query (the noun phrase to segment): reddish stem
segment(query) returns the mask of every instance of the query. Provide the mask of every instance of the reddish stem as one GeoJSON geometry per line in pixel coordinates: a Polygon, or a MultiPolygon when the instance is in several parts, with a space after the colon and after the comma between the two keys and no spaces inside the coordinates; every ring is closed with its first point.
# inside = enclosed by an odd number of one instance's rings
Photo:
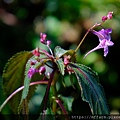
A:
{"type": "Polygon", "coordinates": [[[55,99],[56,103],[59,105],[67,119],[68,120],[69,120],[68,113],[63,105],[59,99],[57,99],[59,98],[55,99]]]}
{"type": "Polygon", "coordinates": [[[50,78],[48,82],[48,83],[45,94],[44,99],[44,103],[43,114],[45,112],[46,108],[46,106],[48,98],[50,88],[53,78],[54,74],[54,70],[50,76],[50,78]]]}
{"type": "Polygon", "coordinates": [[[64,114],[68,114],[66,110],[63,105],[59,99],[54,100],[57,102],[55,103],[59,103],[58,104],[62,110],[64,114]]]}
{"type": "MultiPolygon", "coordinates": [[[[3,103],[0,107],[0,113],[1,111],[6,104],[13,96],[19,92],[24,89],[24,86],[23,86],[19,88],[12,93],[3,103]]],[[[43,80],[45,81],[40,81],[32,82],[31,81],[30,86],[40,84],[48,84],[48,81],[43,80]]]]}

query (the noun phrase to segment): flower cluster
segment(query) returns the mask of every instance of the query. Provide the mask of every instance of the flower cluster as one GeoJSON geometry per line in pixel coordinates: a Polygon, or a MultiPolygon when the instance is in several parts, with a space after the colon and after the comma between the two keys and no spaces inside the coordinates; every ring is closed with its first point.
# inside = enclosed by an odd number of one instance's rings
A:
{"type": "Polygon", "coordinates": [[[46,40],[47,35],[44,33],[40,33],[40,42],[48,46],[50,46],[51,41],[50,40],[46,40]]]}
{"type": "MultiPolygon", "coordinates": [[[[44,65],[39,68],[39,70],[37,67],[37,69],[33,67],[39,62],[40,62],[40,50],[41,49],[37,48],[32,51],[33,55],[38,59],[34,60],[31,60],[30,62],[30,66],[31,66],[29,70],[28,71],[28,78],[32,78],[32,77],[35,73],[39,73],[41,75],[45,73],[46,71],[46,69],[44,65]]],[[[47,35],[45,33],[41,33],[40,36],[40,42],[46,45],[47,45],[48,49],[49,47],[49,46],[51,42],[52,41],[46,40],[47,35]]],[[[45,52],[45,51],[44,50],[44,52],[45,52]]],[[[47,54],[47,53],[46,52],[46,54],[47,54]]]]}
{"type": "Polygon", "coordinates": [[[102,19],[103,23],[104,22],[108,19],[112,19],[113,12],[108,12],[107,16],[103,16],[102,19]]]}
{"type": "Polygon", "coordinates": [[[40,57],[40,55],[39,48],[35,48],[37,49],[33,50],[32,54],[33,52],[33,56],[34,55],[38,57],[40,57]]]}
{"type": "MultiPolygon", "coordinates": [[[[112,33],[112,29],[108,28],[109,29],[102,29],[99,31],[98,32],[94,30],[91,30],[93,34],[97,35],[99,39],[99,43],[98,46],[88,52],[84,57],[84,58],[89,54],[94,51],[102,48],[104,49],[104,57],[106,57],[108,53],[109,49],[108,51],[108,46],[112,46],[115,44],[111,41],[111,37],[110,34],[112,33]]],[[[109,12],[107,16],[106,17],[104,16],[102,17],[102,21],[108,20],[106,19],[112,19],[112,16],[113,12],[109,12]],[[103,19],[104,17],[104,20],[103,19]]]]}
{"type": "Polygon", "coordinates": [[[31,67],[28,71],[28,78],[32,78],[32,77],[35,73],[39,73],[40,75],[44,74],[46,70],[45,66],[42,66],[38,69],[33,68],[35,67],[31,67]]]}
{"type": "Polygon", "coordinates": [[[70,55],[66,56],[65,54],[64,59],[64,65],[68,65],[71,57],[70,55]]]}
{"type": "MultiPolygon", "coordinates": [[[[99,42],[98,46],[89,51],[84,57],[84,58],[89,54],[94,51],[102,48],[104,49],[104,56],[106,57],[108,53],[109,50],[108,49],[109,46],[113,46],[115,44],[111,41],[111,37],[110,34],[112,33],[112,29],[108,28],[109,29],[105,29],[102,27],[102,23],[109,19],[112,19],[113,12],[108,12],[108,14],[107,15],[102,17],[102,21],[101,23],[97,23],[90,28],[81,41],[82,41],[84,40],[86,36],[90,31],[97,36],[98,36],[99,40],[99,42]],[[98,31],[94,30],[95,26],[96,28],[97,26],[101,26],[102,28],[102,29],[98,31]]],[[[28,72],[28,77],[31,78],[32,78],[32,77],[35,73],[39,72],[40,75],[44,74],[46,71],[46,69],[44,65],[39,68],[35,69],[34,65],[38,62],[41,62],[42,59],[40,59],[40,48],[35,48],[37,49],[33,50],[33,52],[32,52],[36,59],[36,61],[31,61],[30,64],[31,66],[28,72]]],[[[48,47],[49,51],[50,51],[51,55],[47,52],[44,50],[41,52],[44,54],[50,59],[52,59],[54,61],[53,59],[55,58],[53,55],[52,51],[50,47],[51,40],[50,42],[50,40],[46,40],[47,35],[44,33],[40,33],[40,42],[48,47]]],[[[70,61],[71,57],[70,55],[64,55],[63,57],[63,61],[66,68],[67,66],[67,70],[71,73],[72,72],[70,68],[68,68],[68,65],[70,61]]],[[[76,52],[80,46],[82,42],[80,42],[78,46],[75,51],[76,52]]]]}

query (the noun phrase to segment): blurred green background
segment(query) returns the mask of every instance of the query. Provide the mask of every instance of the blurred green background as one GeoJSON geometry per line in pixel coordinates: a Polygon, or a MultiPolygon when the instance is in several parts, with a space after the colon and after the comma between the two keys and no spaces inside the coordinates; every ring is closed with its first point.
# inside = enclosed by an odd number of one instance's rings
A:
{"type": "MultiPolygon", "coordinates": [[[[119,71],[120,65],[120,54],[119,56],[120,48],[120,0],[0,0],[0,83],[1,80],[3,69],[8,59],[18,52],[23,51],[32,51],[35,47],[39,46],[46,49],[44,45],[42,47],[39,41],[39,36],[40,32],[45,32],[47,35],[47,39],[52,40],[51,47],[53,50],[55,46],[60,46],[65,49],[75,49],[87,30],[97,22],[101,22],[101,17],[105,15],[110,11],[114,12],[112,20],[108,20],[103,26],[106,28],[112,28],[113,31],[111,36],[115,46],[109,47],[109,54],[104,59],[103,54],[103,50],[99,50],[92,53],[84,59],[83,58],[86,53],[93,48],[98,45],[98,40],[97,36],[96,36],[91,33],[90,32],[81,46],[78,52],[78,62],[86,65],[90,67],[94,70],[99,73],[100,82],[104,88],[109,107],[112,114],[119,114],[120,112],[120,69],[119,71]]],[[[80,97],[80,93],[76,93],[72,86],[68,83],[66,83],[66,90],[63,95],[68,96],[72,94],[78,94],[73,104],[73,113],[78,114],[82,114],[87,113],[86,111],[89,107],[87,103],[82,102],[80,97]]],[[[3,93],[0,85],[0,103],[1,105],[6,96],[3,97],[3,93]]],[[[35,97],[32,102],[35,102],[36,105],[39,104],[37,99],[40,99],[39,95],[35,95],[35,97]]],[[[5,107],[7,108],[2,111],[4,114],[11,113],[9,107],[5,107]]],[[[97,26],[96,30],[100,30],[101,28],[97,26]]],[[[35,107],[32,107],[34,112],[35,107]]]]}

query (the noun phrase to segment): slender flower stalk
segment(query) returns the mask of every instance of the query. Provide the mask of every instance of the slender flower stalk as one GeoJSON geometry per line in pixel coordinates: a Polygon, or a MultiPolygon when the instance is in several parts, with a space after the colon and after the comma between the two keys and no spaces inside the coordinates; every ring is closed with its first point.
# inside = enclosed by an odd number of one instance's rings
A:
{"type": "Polygon", "coordinates": [[[50,47],[47,45],[48,48],[52,56],[53,56],[53,53],[50,47]]]}
{"type": "Polygon", "coordinates": [[[80,42],[75,50],[75,54],[77,52],[84,40],[90,31],[90,28],[86,33],[83,38],[80,42]]]}
{"type": "Polygon", "coordinates": [[[75,54],[77,52],[84,40],[90,31],[94,29],[95,27],[100,26],[104,23],[102,21],[101,23],[97,23],[95,24],[89,29],[88,30],[80,42],[75,50],[75,54]]]}
{"type": "MultiPolygon", "coordinates": [[[[15,95],[19,92],[24,89],[24,86],[21,86],[21,87],[14,91],[3,103],[0,107],[0,113],[1,111],[8,101],[15,95]]],[[[40,81],[32,82],[31,81],[30,86],[41,84],[48,84],[48,81],[44,81],[46,80],[42,81],[44,80],[40,81]]]]}

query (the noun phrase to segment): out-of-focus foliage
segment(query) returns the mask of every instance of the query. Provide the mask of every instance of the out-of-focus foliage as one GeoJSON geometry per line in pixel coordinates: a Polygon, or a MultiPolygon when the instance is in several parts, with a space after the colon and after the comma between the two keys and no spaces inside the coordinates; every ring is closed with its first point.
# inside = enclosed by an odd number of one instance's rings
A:
{"type": "MultiPolygon", "coordinates": [[[[83,58],[84,54],[88,51],[95,47],[98,43],[98,38],[93,35],[94,34],[89,33],[87,37],[81,46],[79,51],[77,60],[81,63],[83,63],[98,72],[100,78],[100,82],[104,87],[111,113],[116,113],[120,112],[120,80],[119,82],[120,76],[120,69],[119,71],[120,64],[119,49],[120,43],[119,39],[120,39],[120,0],[1,0],[0,3],[0,83],[1,81],[1,77],[4,66],[8,59],[14,54],[21,51],[26,50],[26,51],[34,49],[37,46],[41,46],[39,40],[39,33],[44,32],[48,34],[48,39],[52,40],[52,47],[53,49],[56,45],[60,45],[63,49],[75,48],[87,30],[95,23],[101,21],[101,17],[107,14],[109,10],[114,12],[113,19],[108,21],[104,23],[104,27],[108,28],[112,28],[113,31],[111,36],[114,43],[114,46],[110,48],[110,52],[106,58],[103,57],[103,51],[101,50],[92,53],[84,59],[83,58]]],[[[58,87],[65,97],[71,95],[75,96],[75,101],[73,104],[73,109],[74,113],[82,114],[87,111],[81,109],[84,104],[87,110],[88,106],[80,100],[79,102],[80,97],[80,93],[76,92],[71,85],[68,85],[64,91],[58,87]]],[[[37,103],[35,101],[39,94],[34,95],[33,102],[37,107],[37,103]]],[[[2,112],[5,113],[10,112],[7,108],[2,112]]],[[[3,95],[0,99],[0,103],[4,102],[3,101],[3,95]]],[[[38,87],[37,93],[39,93],[39,89],[38,87]]],[[[99,30],[101,28],[95,28],[99,30]]]]}

